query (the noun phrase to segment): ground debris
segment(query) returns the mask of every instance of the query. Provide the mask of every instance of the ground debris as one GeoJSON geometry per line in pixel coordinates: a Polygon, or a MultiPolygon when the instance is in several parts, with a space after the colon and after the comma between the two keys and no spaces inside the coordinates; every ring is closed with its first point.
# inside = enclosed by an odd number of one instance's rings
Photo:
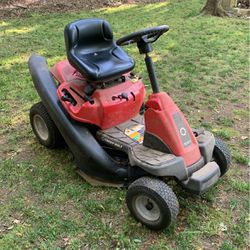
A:
{"type": "Polygon", "coordinates": [[[143,3],[160,2],[164,0],[123,0],[119,1],[109,0],[78,0],[74,1],[62,0],[41,0],[43,1],[35,0],[4,0],[0,2],[0,18],[5,19],[13,18],[26,17],[29,13],[33,12],[44,13],[53,13],[58,12],[62,13],[72,11],[77,11],[85,9],[92,9],[92,10],[105,7],[120,6],[118,5],[129,3],[127,4],[138,3],[143,3]]]}

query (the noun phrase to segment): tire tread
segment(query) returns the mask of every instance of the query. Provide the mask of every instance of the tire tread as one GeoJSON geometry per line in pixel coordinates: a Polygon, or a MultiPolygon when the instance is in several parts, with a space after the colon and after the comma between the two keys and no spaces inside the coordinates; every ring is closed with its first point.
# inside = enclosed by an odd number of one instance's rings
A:
{"type": "Polygon", "coordinates": [[[30,112],[30,121],[33,131],[40,143],[41,144],[49,148],[56,148],[62,146],[64,143],[64,141],[58,129],[48,113],[47,109],[46,108],[42,102],[38,102],[31,107],[30,112]],[[44,120],[49,131],[49,139],[46,141],[42,140],[36,132],[36,131],[33,125],[33,117],[35,114],[39,114],[44,120]]]}
{"type": "Polygon", "coordinates": [[[221,176],[223,176],[228,170],[231,163],[231,154],[225,142],[219,138],[216,137],[215,139],[214,156],[215,160],[219,166],[221,170],[221,176]]]}
{"type": "Polygon", "coordinates": [[[169,209],[170,215],[170,222],[166,224],[162,225],[155,226],[147,225],[145,225],[152,229],[159,230],[160,230],[168,226],[173,223],[177,220],[177,216],[179,212],[179,205],[178,200],[176,196],[170,187],[164,182],[156,178],[148,177],[142,177],[133,182],[129,187],[126,198],[128,207],[130,211],[134,216],[137,220],[138,220],[131,209],[130,205],[128,203],[129,196],[131,190],[136,189],[140,190],[140,188],[145,188],[156,193],[167,205],[169,209]]]}

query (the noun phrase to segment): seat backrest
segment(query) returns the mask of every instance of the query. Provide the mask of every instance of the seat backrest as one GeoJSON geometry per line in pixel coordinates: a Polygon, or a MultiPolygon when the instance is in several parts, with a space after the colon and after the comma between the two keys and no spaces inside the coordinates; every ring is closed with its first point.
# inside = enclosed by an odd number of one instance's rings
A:
{"type": "Polygon", "coordinates": [[[111,28],[108,22],[104,20],[100,19],[82,19],[69,24],[65,28],[64,34],[67,54],[73,49],[80,49],[82,54],[95,52],[99,50],[102,50],[113,45],[113,33],[111,28]]]}

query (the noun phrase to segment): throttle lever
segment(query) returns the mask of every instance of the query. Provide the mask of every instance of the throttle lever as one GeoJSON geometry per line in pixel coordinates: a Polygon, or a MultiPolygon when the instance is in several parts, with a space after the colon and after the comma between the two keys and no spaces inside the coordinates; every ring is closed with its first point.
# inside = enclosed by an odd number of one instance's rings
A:
{"type": "Polygon", "coordinates": [[[72,98],[66,96],[62,96],[61,99],[61,100],[65,102],[66,101],[71,103],[72,102],[72,98]]]}
{"type": "Polygon", "coordinates": [[[121,99],[119,100],[126,99],[124,100],[129,101],[128,94],[126,93],[121,93],[120,95],[116,96],[112,96],[112,99],[113,101],[117,99],[121,99]]]}

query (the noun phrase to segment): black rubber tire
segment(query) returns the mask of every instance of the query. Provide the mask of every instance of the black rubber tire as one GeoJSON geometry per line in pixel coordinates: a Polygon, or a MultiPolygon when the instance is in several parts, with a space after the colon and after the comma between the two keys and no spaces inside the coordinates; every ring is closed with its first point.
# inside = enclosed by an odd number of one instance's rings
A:
{"type": "Polygon", "coordinates": [[[45,107],[42,102],[38,102],[31,107],[30,112],[30,123],[34,133],[41,144],[49,148],[55,148],[60,147],[64,145],[64,141],[60,133],[52,119],[50,117],[45,107]],[[39,135],[39,132],[35,123],[35,117],[39,117],[44,123],[46,127],[47,131],[47,136],[44,136],[47,138],[41,138],[43,137],[39,135]]]}
{"type": "Polygon", "coordinates": [[[215,145],[213,153],[213,158],[215,162],[219,165],[221,174],[220,177],[222,177],[229,169],[229,168],[231,161],[231,154],[227,146],[221,139],[217,138],[215,138],[215,145]]]}
{"type": "MultiPolygon", "coordinates": [[[[155,230],[161,230],[169,226],[176,221],[179,210],[179,204],[178,200],[176,196],[170,187],[164,182],[158,179],[149,177],[142,177],[133,182],[129,187],[127,193],[126,197],[126,201],[128,208],[131,213],[135,218],[137,220],[149,228],[155,230]],[[148,198],[148,202],[153,201],[158,207],[159,213],[159,217],[154,220],[150,220],[145,217],[143,217],[141,213],[136,206],[136,202],[140,197],[144,197],[148,198]]],[[[149,211],[153,208],[148,209],[146,204],[145,208],[149,211]]]]}

